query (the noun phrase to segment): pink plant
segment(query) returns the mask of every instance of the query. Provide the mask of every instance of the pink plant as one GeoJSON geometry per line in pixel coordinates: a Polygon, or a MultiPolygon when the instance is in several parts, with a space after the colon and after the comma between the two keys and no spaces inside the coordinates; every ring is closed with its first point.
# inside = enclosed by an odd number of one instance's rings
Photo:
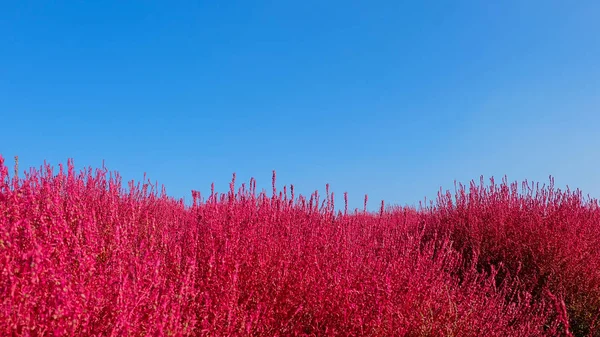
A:
{"type": "Polygon", "coordinates": [[[216,193],[213,185],[206,201],[198,191],[192,191],[192,206],[172,198],[149,181],[130,183],[125,190],[119,176],[104,169],[75,172],[72,160],[56,174],[48,164],[21,177],[11,175],[0,156],[0,336],[531,336],[599,336],[594,324],[600,309],[600,209],[596,200],[584,199],[580,192],[560,191],[551,186],[517,192],[515,184],[460,187],[455,196],[441,194],[436,205],[425,209],[383,206],[375,213],[363,212],[348,213],[346,193],[343,213],[337,212],[328,186],[322,203],[316,191],[310,198],[294,195],[294,187],[278,192],[273,171],[273,194],[257,193],[255,179],[235,190],[235,174],[227,194],[216,193]]]}

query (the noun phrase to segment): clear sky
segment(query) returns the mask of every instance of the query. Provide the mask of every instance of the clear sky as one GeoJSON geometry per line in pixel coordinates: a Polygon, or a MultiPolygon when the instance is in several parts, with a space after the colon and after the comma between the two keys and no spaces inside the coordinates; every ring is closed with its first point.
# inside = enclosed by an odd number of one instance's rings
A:
{"type": "Polygon", "coordinates": [[[348,190],[352,207],[360,207],[366,192],[374,210],[382,199],[394,204],[414,204],[425,197],[434,197],[439,188],[453,188],[454,180],[466,182],[481,175],[545,181],[553,174],[557,184],[575,186],[596,197],[600,192],[600,1],[320,1],[297,1],[51,1],[4,1],[0,3],[0,154],[12,161],[13,155],[20,155],[21,168],[41,165],[45,159],[54,165],[73,157],[77,167],[105,165],[122,173],[125,179],[140,179],[143,173],[165,185],[169,194],[190,199],[191,188],[208,194],[213,180],[218,190],[226,191],[233,171],[244,182],[254,175],[262,187],[268,188],[272,169],[277,170],[279,184],[295,184],[298,191],[308,193],[330,182],[339,206],[342,193],[348,190]]]}

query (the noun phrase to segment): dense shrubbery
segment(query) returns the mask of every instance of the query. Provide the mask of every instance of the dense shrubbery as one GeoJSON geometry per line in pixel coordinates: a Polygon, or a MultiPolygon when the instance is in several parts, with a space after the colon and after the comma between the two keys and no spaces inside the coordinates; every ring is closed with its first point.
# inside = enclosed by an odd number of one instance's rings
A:
{"type": "Polygon", "coordinates": [[[224,194],[212,194],[205,200],[195,191],[193,207],[159,193],[150,183],[122,188],[119,176],[110,177],[106,170],[75,172],[71,164],[55,173],[47,166],[24,177],[9,176],[8,169],[0,157],[0,335],[12,336],[229,336],[471,336],[600,336],[600,210],[597,201],[584,199],[580,193],[524,184],[520,193],[516,184],[458,186],[456,195],[441,194],[436,205],[422,210],[394,207],[376,213],[335,211],[332,195],[327,192],[325,198],[294,196],[293,189],[277,192],[273,181],[273,194],[256,193],[255,182],[224,194]]]}

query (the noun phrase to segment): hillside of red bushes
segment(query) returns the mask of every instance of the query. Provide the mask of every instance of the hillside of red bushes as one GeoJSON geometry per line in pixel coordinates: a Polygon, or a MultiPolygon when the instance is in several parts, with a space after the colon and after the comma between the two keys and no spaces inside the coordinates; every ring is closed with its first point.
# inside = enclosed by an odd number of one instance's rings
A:
{"type": "Polygon", "coordinates": [[[193,206],[167,196],[164,190],[144,181],[123,186],[119,176],[104,169],[75,171],[72,161],[54,170],[48,165],[24,173],[11,172],[0,156],[0,336],[600,336],[600,207],[597,200],[582,196],[580,191],[560,191],[551,180],[547,185],[486,181],[457,186],[455,193],[440,194],[436,203],[426,208],[384,207],[378,212],[336,210],[332,193],[295,196],[293,186],[278,190],[273,176],[273,192],[256,192],[256,181],[236,185],[234,176],[229,193],[204,195],[193,190],[193,206]]]}

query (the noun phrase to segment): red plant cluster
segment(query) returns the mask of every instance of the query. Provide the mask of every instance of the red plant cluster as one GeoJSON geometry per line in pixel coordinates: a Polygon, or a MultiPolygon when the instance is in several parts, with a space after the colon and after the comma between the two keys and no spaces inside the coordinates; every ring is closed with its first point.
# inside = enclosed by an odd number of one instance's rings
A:
{"type": "Polygon", "coordinates": [[[580,192],[561,191],[552,187],[525,185],[520,193],[516,184],[459,186],[455,195],[441,194],[435,206],[419,209],[392,207],[376,213],[336,211],[332,193],[295,196],[293,186],[278,193],[273,176],[273,193],[257,193],[254,180],[236,190],[235,176],[227,194],[212,193],[206,199],[193,190],[193,205],[187,206],[147,183],[122,187],[120,177],[103,170],[75,172],[72,164],[56,173],[47,165],[22,177],[11,175],[0,156],[0,335],[10,336],[600,336],[600,208],[596,200],[584,199],[580,192]]]}

